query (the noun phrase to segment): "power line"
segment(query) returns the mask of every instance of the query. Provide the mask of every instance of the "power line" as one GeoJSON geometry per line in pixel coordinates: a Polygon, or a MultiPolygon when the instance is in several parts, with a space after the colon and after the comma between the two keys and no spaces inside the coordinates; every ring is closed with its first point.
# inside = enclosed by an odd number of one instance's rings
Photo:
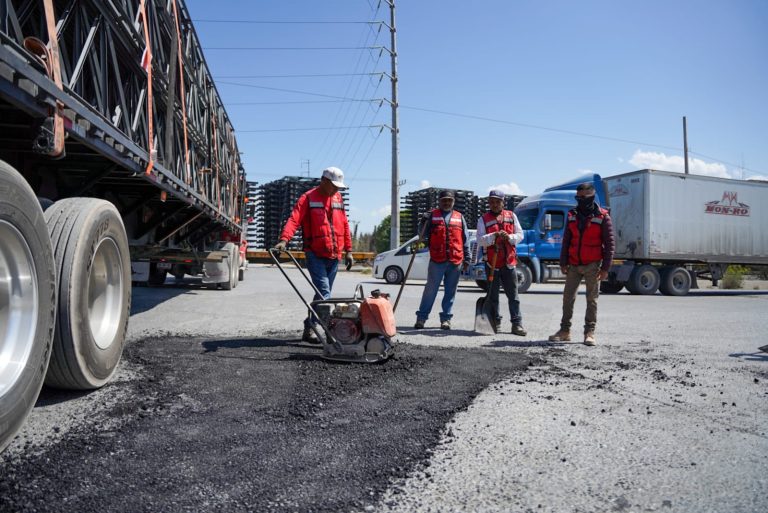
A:
{"type": "Polygon", "coordinates": [[[245,133],[255,133],[278,132],[312,131],[333,130],[358,129],[365,128],[381,128],[381,125],[358,125],[356,126],[345,126],[337,127],[338,126],[325,127],[292,128],[270,129],[236,130],[236,132],[240,134],[245,133]]]}
{"type": "Polygon", "coordinates": [[[473,119],[503,124],[548,131],[566,134],[625,143],[636,144],[679,151],[679,148],[670,146],[649,143],[587,133],[523,123],[480,116],[423,108],[401,105],[399,107],[407,109],[464,118],[473,119]]]}
{"type": "MultiPolygon", "coordinates": [[[[313,155],[324,158],[315,159],[321,162],[325,161],[335,145],[338,138],[339,132],[326,132],[325,136],[313,155]],[[329,138],[333,133],[333,137],[329,144],[329,138]]],[[[377,43],[378,35],[371,30],[370,26],[361,32],[358,43],[366,47],[377,43]]],[[[349,112],[349,104],[340,106],[336,111],[331,125],[344,124],[352,124],[346,122],[347,116],[349,112]]],[[[362,62],[364,53],[360,51],[352,71],[356,73],[364,69],[372,59],[370,53],[368,53],[366,62],[362,62]]],[[[350,80],[347,84],[344,95],[349,97],[352,90],[354,80],[350,80]]],[[[378,14],[379,8],[378,4],[371,15],[371,19],[375,19],[378,14]]],[[[351,95],[356,96],[360,83],[358,79],[358,83],[351,95]]],[[[375,70],[378,60],[372,66],[375,70]]]]}
{"type": "Polygon", "coordinates": [[[203,47],[203,51],[214,51],[218,50],[235,51],[295,51],[301,51],[318,50],[322,51],[327,50],[377,50],[381,47],[203,47]]]}
{"type": "Polygon", "coordinates": [[[708,156],[698,152],[689,149],[689,154],[697,155],[704,158],[723,164],[731,166],[735,168],[739,168],[743,170],[749,171],[756,174],[763,174],[763,172],[752,169],[746,167],[741,164],[736,164],[725,161],[714,157],[708,156]]]}
{"type": "Polygon", "coordinates": [[[378,24],[382,22],[360,21],[325,20],[325,21],[316,20],[296,21],[274,20],[247,20],[225,19],[193,19],[192,23],[222,23],[245,24],[378,24]]]}
{"type": "Polygon", "coordinates": [[[271,87],[265,86],[260,86],[252,84],[246,84],[234,82],[222,81],[218,81],[219,84],[235,85],[236,86],[285,92],[330,98],[338,100],[351,101],[381,101],[381,99],[372,99],[364,100],[356,98],[344,97],[311,92],[305,91],[271,87]]]}
{"type": "Polygon", "coordinates": [[[298,74],[276,75],[217,75],[213,78],[217,79],[252,79],[275,78],[305,78],[328,77],[357,76],[369,76],[384,75],[384,72],[374,72],[372,73],[345,73],[323,74],[298,74]]]}
{"type": "MultiPolygon", "coordinates": [[[[410,106],[400,105],[401,108],[457,117],[472,119],[528,128],[579,136],[611,141],[659,148],[677,151],[682,151],[681,147],[676,147],[626,139],[575,131],[548,127],[480,116],[410,106]]],[[[723,164],[738,168],[740,167],[746,170],[760,175],[762,172],[729,162],[697,152],[689,151],[689,153],[723,164]]]]}
{"type": "Polygon", "coordinates": [[[307,104],[335,103],[350,102],[380,102],[380,99],[358,99],[348,98],[350,99],[326,100],[317,100],[295,101],[285,101],[263,102],[227,102],[227,105],[237,106],[258,105],[274,105],[307,104]]]}

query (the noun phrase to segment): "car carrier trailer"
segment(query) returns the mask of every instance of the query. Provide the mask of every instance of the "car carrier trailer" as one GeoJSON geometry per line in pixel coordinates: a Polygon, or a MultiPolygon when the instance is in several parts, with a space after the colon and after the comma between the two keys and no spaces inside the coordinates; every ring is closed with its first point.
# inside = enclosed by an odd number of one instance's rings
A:
{"type": "Polygon", "coordinates": [[[237,285],[240,255],[244,253],[243,232],[245,180],[234,132],[209,71],[183,0],[1,0],[0,5],[0,451],[8,444],[35,402],[43,383],[66,389],[95,389],[109,381],[122,355],[129,314],[132,283],[142,272],[151,283],[163,283],[166,274],[201,273],[205,282],[229,290],[237,285]]]}

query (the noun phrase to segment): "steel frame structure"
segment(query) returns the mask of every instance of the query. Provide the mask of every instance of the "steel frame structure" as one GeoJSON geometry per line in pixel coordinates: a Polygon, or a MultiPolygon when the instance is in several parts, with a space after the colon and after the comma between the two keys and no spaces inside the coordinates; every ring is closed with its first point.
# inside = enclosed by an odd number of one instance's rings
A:
{"type": "Polygon", "coordinates": [[[234,131],[212,79],[197,36],[183,0],[0,0],[0,157],[17,166],[39,195],[53,199],[81,195],[101,197],[114,202],[125,219],[129,237],[134,245],[195,244],[217,229],[241,232],[246,191],[244,173],[234,131]],[[57,156],[46,137],[55,135],[55,119],[62,119],[66,138],[64,153],[57,156]]]}

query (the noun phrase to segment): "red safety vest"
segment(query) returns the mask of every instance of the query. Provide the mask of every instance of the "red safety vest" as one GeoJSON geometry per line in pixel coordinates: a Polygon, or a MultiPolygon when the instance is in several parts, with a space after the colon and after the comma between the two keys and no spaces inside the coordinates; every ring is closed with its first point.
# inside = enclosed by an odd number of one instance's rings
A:
{"type": "MultiPolygon", "coordinates": [[[[486,212],[482,217],[485,227],[486,233],[493,233],[502,230],[510,234],[514,234],[515,230],[513,211],[503,210],[498,216],[491,212],[486,212]]],[[[506,265],[513,266],[517,264],[516,255],[516,246],[507,241],[499,244],[500,248],[500,253],[496,260],[495,268],[499,269],[506,265]]],[[[494,261],[494,255],[496,251],[496,244],[486,247],[487,257],[487,261],[489,265],[494,261]]]]}
{"type": "Polygon", "coordinates": [[[442,263],[448,261],[457,265],[463,263],[463,232],[462,215],[458,212],[453,210],[447,228],[443,215],[443,211],[439,209],[433,209],[431,216],[431,229],[429,240],[430,259],[437,263],[442,263]]]}
{"type": "Polygon", "coordinates": [[[599,215],[592,215],[588,216],[583,235],[579,232],[576,210],[572,210],[568,212],[567,227],[571,234],[569,250],[569,265],[584,265],[602,260],[602,224],[608,211],[599,207],[599,215]]]}
{"type": "Polygon", "coordinates": [[[341,195],[337,192],[332,196],[326,196],[320,191],[318,186],[303,194],[298,201],[280,237],[281,240],[290,240],[298,227],[301,226],[303,235],[303,249],[312,251],[317,257],[341,259],[344,251],[351,251],[352,247],[350,230],[341,195]]]}

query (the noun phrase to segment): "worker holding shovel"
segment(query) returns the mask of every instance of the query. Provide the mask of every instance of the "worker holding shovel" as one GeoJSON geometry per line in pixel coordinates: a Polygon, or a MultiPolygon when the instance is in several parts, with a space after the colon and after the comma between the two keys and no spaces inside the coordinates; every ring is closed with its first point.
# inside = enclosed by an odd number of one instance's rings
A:
{"type": "Polygon", "coordinates": [[[491,276],[491,270],[498,278],[494,280],[489,280],[486,310],[494,317],[491,321],[496,332],[501,320],[499,313],[499,287],[503,284],[509,305],[509,309],[512,325],[511,334],[522,336],[528,335],[522,324],[516,269],[516,244],[522,241],[524,235],[517,217],[513,211],[502,209],[505,196],[502,191],[493,188],[488,195],[489,210],[478,219],[477,228],[477,240],[479,245],[485,249],[486,255],[486,274],[491,276]]]}

